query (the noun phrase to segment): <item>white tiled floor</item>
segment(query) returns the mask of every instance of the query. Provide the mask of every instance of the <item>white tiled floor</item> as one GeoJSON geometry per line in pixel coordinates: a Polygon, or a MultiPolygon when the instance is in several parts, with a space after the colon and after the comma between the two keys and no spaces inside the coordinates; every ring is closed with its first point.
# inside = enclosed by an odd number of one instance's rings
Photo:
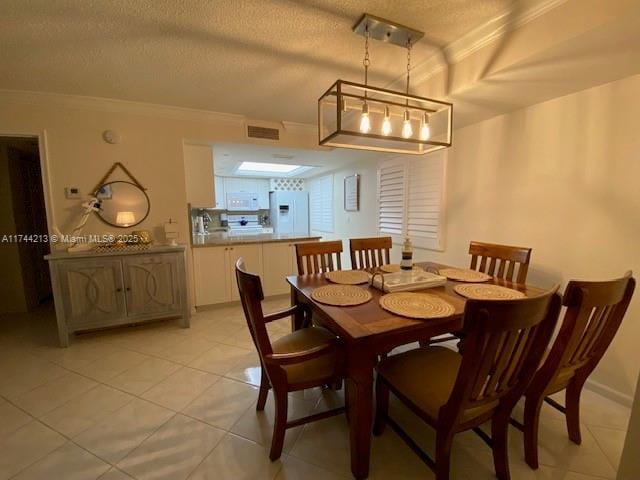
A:
{"type": "MultiPolygon", "coordinates": [[[[275,479],[280,480],[350,479],[348,430],[345,418],[336,417],[287,431],[283,457],[275,463],[267,459],[274,414],[271,396],[264,414],[254,411],[260,375],[258,357],[252,348],[240,307],[235,306],[200,312],[193,317],[191,329],[181,329],[174,321],[76,336],[68,349],[57,348],[53,308],[44,308],[32,314],[0,317],[0,479],[128,480],[275,479]]],[[[512,428],[510,446],[512,477],[517,480],[585,480],[614,479],[629,416],[629,410],[586,390],[582,402],[583,444],[577,447],[567,439],[562,415],[544,406],[540,431],[540,469],[534,472],[523,462],[522,435],[512,428]]],[[[373,442],[370,479],[433,479],[433,475],[390,429],[373,442]]],[[[457,436],[453,454],[453,478],[465,480],[495,479],[490,451],[472,432],[457,436]]],[[[302,416],[341,402],[342,392],[312,390],[291,394],[290,417],[302,416]]],[[[428,451],[433,451],[434,434],[395,401],[391,412],[428,451]]],[[[273,339],[289,331],[287,319],[268,326],[273,339]]],[[[268,300],[264,306],[269,310],[286,307],[287,299],[268,300]]]]}

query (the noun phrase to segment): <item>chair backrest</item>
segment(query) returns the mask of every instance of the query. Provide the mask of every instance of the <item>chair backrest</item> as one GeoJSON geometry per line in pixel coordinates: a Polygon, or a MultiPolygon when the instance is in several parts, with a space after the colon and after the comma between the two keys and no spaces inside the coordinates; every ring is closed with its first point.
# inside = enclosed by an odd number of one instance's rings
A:
{"type": "Polygon", "coordinates": [[[472,255],[470,268],[487,274],[513,282],[516,270],[516,266],[518,266],[517,272],[516,283],[524,284],[526,281],[531,254],[531,248],[502,245],[471,241],[468,253],[472,255]]]}
{"type": "Polygon", "coordinates": [[[390,250],[392,247],[392,237],[374,237],[372,238],[350,239],[350,254],[352,269],[373,269],[390,263],[390,250]]]}
{"type": "Polygon", "coordinates": [[[442,408],[440,416],[444,421],[457,423],[465,412],[484,406],[483,413],[502,407],[510,411],[521,396],[534,375],[555,328],[561,303],[561,299],[556,288],[538,297],[501,301],[470,300],[465,304],[464,323],[467,334],[462,355],[462,361],[456,381],[449,400],[442,408]]]}
{"type": "Polygon", "coordinates": [[[543,365],[533,381],[537,387],[545,389],[551,385],[557,388],[564,388],[575,373],[580,372],[583,382],[597,365],[611,343],[618,330],[633,295],[636,281],[628,271],[623,277],[608,281],[569,281],[563,299],[563,305],[567,307],[559,332],[543,365]]]}
{"type": "Polygon", "coordinates": [[[297,265],[299,275],[322,273],[330,271],[341,270],[341,254],[343,250],[342,240],[333,241],[302,243],[295,244],[297,265]]]}
{"type": "Polygon", "coordinates": [[[250,333],[262,362],[265,355],[273,353],[265,322],[261,303],[264,298],[260,277],[257,275],[247,272],[243,258],[239,258],[235,265],[237,283],[241,302],[250,333]]]}

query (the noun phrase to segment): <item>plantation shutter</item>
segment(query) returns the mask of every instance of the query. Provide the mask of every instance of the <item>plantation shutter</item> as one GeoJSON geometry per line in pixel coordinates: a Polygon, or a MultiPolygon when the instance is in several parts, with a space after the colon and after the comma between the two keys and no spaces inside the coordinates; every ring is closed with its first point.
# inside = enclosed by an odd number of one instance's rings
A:
{"type": "Polygon", "coordinates": [[[420,159],[412,159],[408,161],[408,186],[406,220],[406,233],[416,245],[424,248],[441,249],[442,202],[444,167],[444,155],[439,152],[420,159]]]}
{"type": "Polygon", "coordinates": [[[420,157],[400,157],[380,163],[378,170],[378,197],[379,203],[378,226],[379,233],[393,236],[394,243],[400,243],[405,236],[409,236],[416,247],[439,250],[443,249],[443,198],[446,152],[440,151],[420,157]]]}
{"type": "Polygon", "coordinates": [[[333,175],[327,175],[325,176],[316,178],[311,180],[309,184],[310,218],[310,224],[311,230],[332,233],[334,224],[333,193],[333,175]]]}
{"type": "Polygon", "coordinates": [[[379,187],[378,191],[379,201],[379,213],[378,220],[379,232],[383,234],[396,235],[401,236],[404,232],[405,188],[405,180],[406,174],[405,162],[401,161],[386,161],[381,164],[378,174],[379,187]]]}

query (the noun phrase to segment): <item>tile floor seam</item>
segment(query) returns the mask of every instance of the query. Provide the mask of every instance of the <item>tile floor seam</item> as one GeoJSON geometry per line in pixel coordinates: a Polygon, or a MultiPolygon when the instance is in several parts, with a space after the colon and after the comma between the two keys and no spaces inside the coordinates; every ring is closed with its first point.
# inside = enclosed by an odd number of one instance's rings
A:
{"type": "MultiPolygon", "coordinates": [[[[615,466],[607,453],[606,453],[604,449],[601,445],[596,434],[592,431],[589,425],[585,425],[591,435],[594,439],[596,445],[612,468],[614,472],[617,472],[618,468],[616,465],[615,466]]],[[[596,427],[599,428],[607,429],[606,427],[596,427]]],[[[615,429],[608,429],[611,430],[617,430],[615,429]]]]}

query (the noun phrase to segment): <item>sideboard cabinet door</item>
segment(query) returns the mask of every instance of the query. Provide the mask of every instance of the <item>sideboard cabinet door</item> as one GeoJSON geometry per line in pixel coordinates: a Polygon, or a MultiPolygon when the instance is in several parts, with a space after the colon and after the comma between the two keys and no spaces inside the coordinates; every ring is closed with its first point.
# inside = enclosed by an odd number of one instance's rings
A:
{"type": "Polygon", "coordinates": [[[180,312],[181,308],[177,256],[172,254],[159,254],[155,255],[136,255],[123,258],[123,262],[127,308],[128,317],[149,314],[180,312]]]}
{"type": "Polygon", "coordinates": [[[61,266],[61,284],[65,314],[68,324],[77,328],[90,327],[96,324],[100,324],[111,319],[116,319],[125,315],[121,261],[116,259],[83,259],[75,261],[66,261],[61,266]]]}

